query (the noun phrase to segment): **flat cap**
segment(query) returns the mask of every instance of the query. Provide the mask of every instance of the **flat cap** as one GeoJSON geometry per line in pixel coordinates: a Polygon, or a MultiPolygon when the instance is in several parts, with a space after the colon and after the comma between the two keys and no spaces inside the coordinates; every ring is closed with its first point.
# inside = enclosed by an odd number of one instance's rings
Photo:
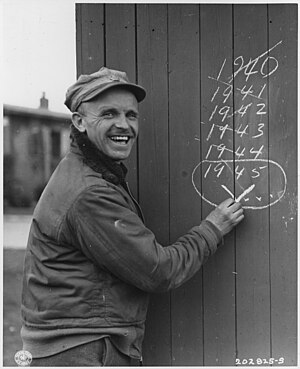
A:
{"type": "Polygon", "coordinates": [[[103,67],[98,71],[89,75],[81,75],[75,83],[67,89],[65,104],[71,112],[75,112],[79,105],[83,102],[89,101],[104,91],[116,86],[121,86],[125,88],[134,94],[138,102],[142,101],[146,97],[146,92],[143,87],[136,84],[130,82],[125,72],[110,69],[103,67]]]}

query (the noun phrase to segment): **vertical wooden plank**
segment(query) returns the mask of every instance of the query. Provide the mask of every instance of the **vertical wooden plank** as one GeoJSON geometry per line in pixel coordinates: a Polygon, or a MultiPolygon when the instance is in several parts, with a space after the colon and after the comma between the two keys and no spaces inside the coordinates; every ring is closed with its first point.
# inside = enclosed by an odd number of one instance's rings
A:
{"type": "MultiPolygon", "coordinates": [[[[233,157],[232,153],[234,138],[232,117],[227,117],[221,113],[233,108],[232,86],[227,81],[232,73],[232,5],[202,5],[200,9],[201,13],[201,103],[201,163],[197,170],[202,183],[202,190],[201,195],[207,200],[203,200],[203,217],[207,216],[214,208],[210,203],[217,205],[221,202],[230,197],[228,190],[232,193],[234,192],[233,157]],[[218,149],[219,145],[223,145],[231,151],[226,150],[222,153],[218,149]],[[226,186],[226,190],[221,186],[226,186]]],[[[220,245],[217,252],[207,263],[204,267],[203,279],[204,280],[204,365],[234,365],[235,360],[235,259],[234,238],[232,233],[225,238],[225,245],[220,245]]]]}
{"type": "MultiPolygon", "coordinates": [[[[135,82],[136,78],[136,42],[135,19],[135,4],[106,4],[105,7],[106,47],[106,66],[109,68],[125,71],[131,81],[135,82]]],[[[130,157],[126,160],[126,164],[129,170],[128,175],[128,179],[133,195],[138,198],[137,165],[137,143],[133,147],[130,157]]]]}
{"type": "MultiPolygon", "coordinates": [[[[269,6],[269,40],[270,46],[283,41],[271,55],[274,59],[270,60],[270,68],[278,65],[278,69],[269,78],[270,110],[270,158],[282,167],[286,175],[286,190],[282,200],[270,208],[271,223],[270,227],[271,261],[271,316],[272,350],[271,356],[275,359],[284,358],[284,365],[297,365],[297,4],[278,4],[269,6]]],[[[275,169],[270,171],[270,189],[279,188],[284,189],[284,179],[275,169]]]]}
{"type": "MultiPolygon", "coordinates": [[[[167,50],[167,4],[139,4],[137,8],[137,43],[138,81],[147,91],[146,102],[141,104],[140,111],[139,156],[139,201],[142,207],[147,225],[154,233],[159,242],[164,245],[169,244],[169,166],[168,153],[169,149],[168,134],[168,84],[167,63],[168,59],[167,50]]],[[[148,366],[159,365],[171,365],[170,318],[170,294],[153,294],[150,299],[150,304],[146,324],[146,330],[143,353],[144,364],[148,366]]]]}
{"type": "Polygon", "coordinates": [[[268,102],[267,85],[267,81],[262,72],[268,48],[267,19],[267,5],[234,5],[234,69],[235,75],[233,79],[234,93],[234,121],[236,129],[248,126],[243,136],[235,135],[235,168],[236,172],[235,191],[237,197],[251,186],[255,186],[250,193],[241,200],[245,210],[245,219],[236,231],[237,313],[237,358],[241,360],[251,358],[270,358],[270,298],[269,253],[269,212],[268,208],[269,200],[268,157],[268,102]]]}
{"type": "Polygon", "coordinates": [[[78,76],[82,74],[89,74],[99,70],[101,66],[103,66],[105,62],[104,53],[104,27],[103,4],[76,4],[76,51],[77,73],[78,76]]]}
{"type": "MultiPolygon", "coordinates": [[[[200,135],[200,86],[199,55],[199,5],[192,4],[178,5],[168,5],[169,18],[169,106],[170,128],[170,224],[171,241],[175,241],[177,237],[183,234],[194,225],[199,224],[201,220],[201,202],[197,194],[193,189],[191,179],[193,169],[199,159],[200,152],[199,147],[199,142],[194,139],[200,135]]],[[[202,285],[201,273],[199,273],[183,286],[172,292],[172,308],[171,312],[172,326],[172,365],[203,365],[202,285]]]]}

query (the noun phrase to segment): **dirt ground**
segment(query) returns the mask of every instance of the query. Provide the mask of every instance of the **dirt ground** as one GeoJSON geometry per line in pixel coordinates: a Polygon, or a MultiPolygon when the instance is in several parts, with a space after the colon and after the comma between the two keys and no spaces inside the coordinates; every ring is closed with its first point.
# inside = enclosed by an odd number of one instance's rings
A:
{"type": "Polygon", "coordinates": [[[8,249],[4,249],[3,258],[3,366],[17,366],[14,360],[14,356],[16,352],[22,349],[22,344],[20,336],[20,330],[21,326],[20,315],[21,290],[23,267],[23,263],[25,252],[25,250],[8,249]]]}

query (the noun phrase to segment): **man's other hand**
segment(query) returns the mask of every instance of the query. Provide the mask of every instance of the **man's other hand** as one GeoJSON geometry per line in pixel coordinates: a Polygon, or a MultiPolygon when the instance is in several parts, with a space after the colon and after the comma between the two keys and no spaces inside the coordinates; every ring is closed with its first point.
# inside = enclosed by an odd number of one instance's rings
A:
{"type": "Polygon", "coordinates": [[[215,225],[221,232],[224,237],[228,233],[244,218],[243,209],[240,203],[236,202],[231,198],[229,198],[217,206],[216,209],[211,212],[205,219],[209,221],[215,225]]]}

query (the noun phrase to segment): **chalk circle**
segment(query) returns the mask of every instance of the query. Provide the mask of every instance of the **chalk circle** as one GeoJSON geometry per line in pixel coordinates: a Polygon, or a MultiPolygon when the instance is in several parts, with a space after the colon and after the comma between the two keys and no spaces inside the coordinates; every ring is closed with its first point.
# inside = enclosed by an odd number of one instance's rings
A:
{"type": "MultiPolygon", "coordinates": [[[[279,174],[282,178],[283,186],[279,191],[273,193],[270,190],[270,196],[269,200],[273,200],[270,202],[268,202],[263,205],[249,204],[251,205],[243,204],[243,209],[248,209],[257,210],[266,208],[274,205],[282,199],[285,194],[286,190],[287,181],[285,172],[281,166],[276,162],[272,160],[262,159],[240,159],[236,160],[204,160],[199,163],[194,169],[192,173],[192,183],[194,188],[200,197],[206,202],[215,207],[219,206],[213,202],[213,200],[206,198],[197,186],[195,182],[195,176],[197,172],[203,169],[202,174],[200,172],[198,178],[199,178],[206,171],[202,168],[204,165],[224,163],[230,170],[233,174],[233,169],[230,168],[230,164],[232,165],[233,163],[237,164],[242,163],[245,165],[249,163],[259,164],[260,162],[265,165],[267,164],[269,169],[273,166],[272,170],[276,170],[278,172],[277,179],[279,174]]],[[[220,179],[215,176],[216,183],[218,181],[220,191],[224,191],[222,188],[223,182],[222,184],[220,179]]],[[[253,183],[249,183],[248,187],[256,182],[253,179],[253,183]]],[[[259,200],[259,194],[256,194],[256,199],[259,200]]],[[[210,187],[214,186],[210,182],[210,187]]],[[[203,178],[201,182],[205,181],[203,178]]]]}

